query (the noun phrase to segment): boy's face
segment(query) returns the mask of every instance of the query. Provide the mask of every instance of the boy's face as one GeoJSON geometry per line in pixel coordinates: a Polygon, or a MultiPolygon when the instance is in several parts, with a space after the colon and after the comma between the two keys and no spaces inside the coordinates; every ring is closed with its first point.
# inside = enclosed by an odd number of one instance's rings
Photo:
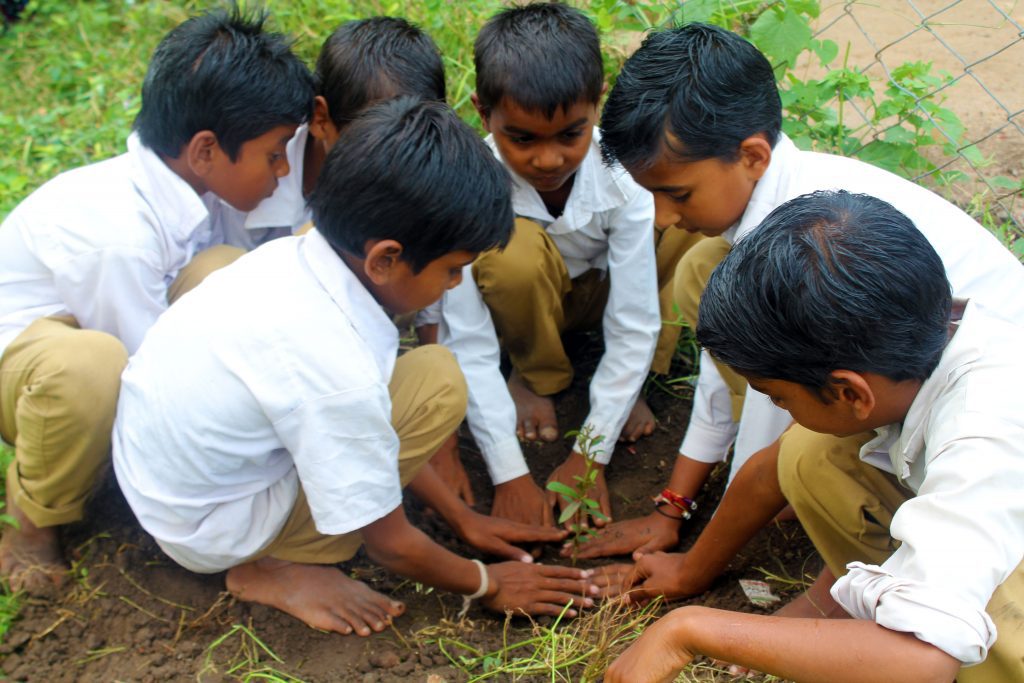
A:
{"type": "Polygon", "coordinates": [[[455,287],[462,282],[463,268],[473,262],[478,254],[466,251],[456,251],[444,255],[428,263],[425,268],[418,273],[414,273],[411,264],[398,256],[388,267],[389,271],[386,280],[373,286],[373,293],[378,302],[391,314],[398,315],[418,311],[438,301],[446,291],[455,287]]]}
{"type": "MultiPolygon", "coordinates": [[[[701,233],[707,236],[719,236],[742,218],[758,180],[762,177],[770,161],[771,147],[762,137],[754,136],[741,143],[739,158],[735,161],[726,161],[716,158],[680,162],[679,158],[663,148],[654,164],[643,171],[630,171],[633,179],[654,195],[656,212],[655,221],[659,229],[674,226],[692,233],[701,233]]],[[[672,144],[675,148],[679,144],[673,140],[672,144]]]]}
{"type": "Polygon", "coordinates": [[[863,432],[872,427],[866,421],[857,418],[848,401],[841,397],[826,403],[814,392],[806,386],[785,380],[757,378],[740,373],[747,379],[752,389],[764,394],[778,407],[789,412],[794,420],[802,426],[812,431],[839,436],[849,436],[863,432]]]}
{"type": "Polygon", "coordinates": [[[553,192],[563,187],[580,166],[589,149],[598,113],[597,103],[577,102],[567,109],[558,108],[550,120],[541,112],[524,109],[506,97],[485,115],[481,112],[484,128],[491,133],[501,156],[508,168],[524,179],[540,193],[553,192]]]}
{"type": "Polygon", "coordinates": [[[205,179],[206,188],[240,211],[251,211],[263,200],[271,196],[277,187],[279,178],[286,176],[290,170],[286,154],[286,145],[298,127],[293,125],[282,125],[274,128],[260,136],[247,141],[241,146],[239,154],[235,161],[231,161],[226,152],[218,148],[214,156],[209,175],[205,179]]]}

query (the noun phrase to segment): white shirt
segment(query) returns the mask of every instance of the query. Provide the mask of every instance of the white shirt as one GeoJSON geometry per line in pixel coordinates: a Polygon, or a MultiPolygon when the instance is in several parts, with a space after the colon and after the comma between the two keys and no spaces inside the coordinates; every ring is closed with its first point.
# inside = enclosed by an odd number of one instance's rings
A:
{"type": "Polygon", "coordinates": [[[861,449],[861,459],[896,475],[916,496],[899,507],[892,521],[891,534],[903,544],[880,566],[851,562],[848,573],[833,586],[832,595],[853,617],[873,620],[891,630],[912,633],[967,665],[982,662],[998,634],[985,609],[996,588],[1008,578],[1024,557],[1024,413],[1021,409],[1020,387],[1024,385],[1024,327],[999,319],[971,301],[936,370],[921,387],[902,425],[891,425],[861,449]]]}
{"type": "Polygon", "coordinates": [[[125,370],[113,436],[113,463],[119,484],[141,524],[175,561],[196,572],[217,572],[243,562],[273,541],[290,513],[301,481],[317,530],[326,536],[354,531],[388,514],[401,503],[398,457],[399,440],[392,426],[388,386],[398,350],[398,332],[385,312],[315,229],[304,236],[275,239],[207,278],[200,287],[184,296],[156,323],[125,370]]]}
{"type": "MultiPolygon", "coordinates": [[[[606,449],[597,455],[597,462],[609,463],[612,449],[646,378],[661,325],[659,309],[653,233],[654,215],[653,197],[620,168],[609,169],[602,163],[598,144],[600,133],[596,128],[591,146],[575,176],[573,186],[562,215],[556,219],[548,211],[536,189],[513,172],[513,213],[540,223],[557,246],[572,278],[592,269],[606,270],[611,279],[608,300],[602,319],[605,350],[590,383],[590,412],[583,425],[592,425],[594,435],[604,435],[606,449]]],[[[499,368],[499,349],[494,325],[468,268],[460,285],[443,296],[439,340],[454,352],[470,387],[467,419],[496,485],[529,472],[515,433],[516,411],[499,368]]],[[[500,160],[491,136],[486,140],[500,160]]]]}
{"type": "MultiPolygon", "coordinates": [[[[937,251],[945,266],[955,297],[968,298],[1009,319],[1024,323],[1024,267],[994,236],[957,207],[927,189],[874,166],[850,158],[798,150],[784,134],[774,148],[769,168],[756,186],[742,220],[722,235],[733,243],[752,231],[771,211],[788,200],[813,191],[842,189],[872,195],[888,202],[910,218],[937,251]]],[[[724,460],[734,439],[736,443],[730,478],[753,453],[775,441],[791,422],[789,414],[773,405],[764,395],[748,390],[739,426],[733,423],[728,389],[705,351],[701,358],[701,369],[687,432],[679,452],[697,461],[714,462],[724,460]]]]}
{"type": "Polygon", "coordinates": [[[246,215],[244,225],[234,225],[231,233],[224,236],[224,243],[250,250],[273,239],[293,234],[312,220],[312,213],[303,194],[305,151],[309,133],[308,124],[301,124],[286,145],[286,155],[289,165],[289,174],[280,179],[274,193],[246,215]]]}
{"type": "Polygon", "coordinates": [[[0,228],[0,352],[33,321],[44,316],[72,314],[82,328],[108,332],[121,340],[132,354],[148,328],[167,307],[167,289],[181,268],[190,261],[195,253],[219,242],[221,232],[242,221],[243,215],[209,192],[200,196],[133,133],[128,140],[126,154],[57,175],[16,206],[0,228]]]}

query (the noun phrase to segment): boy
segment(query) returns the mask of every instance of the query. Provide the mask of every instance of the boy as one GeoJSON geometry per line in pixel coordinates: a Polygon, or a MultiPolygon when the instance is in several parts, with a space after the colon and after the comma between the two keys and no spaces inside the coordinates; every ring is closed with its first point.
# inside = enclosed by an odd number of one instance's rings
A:
{"type": "MultiPolygon", "coordinates": [[[[552,396],[570,386],[574,369],[562,345],[562,332],[602,325],[606,349],[590,383],[590,413],[584,423],[605,438],[605,451],[597,459],[602,470],[620,433],[632,440],[654,427],[651,415],[625,427],[651,364],[660,325],[655,254],[650,233],[653,220],[652,198],[620,169],[607,169],[601,164],[595,125],[604,85],[600,47],[596,28],[579,10],[557,3],[540,3],[504,9],[486,23],[475,41],[476,89],[472,99],[490,136],[486,140],[513,175],[513,209],[519,218],[509,248],[482,254],[461,286],[444,297],[440,340],[455,352],[470,385],[469,423],[496,486],[492,514],[535,523],[552,523],[553,494],[545,495],[531,478],[517,437],[555,441],[559,436],[552,396]],[[496,332],[514,368],[506,386],[499,371],[496,332]]],[[[586,465],[577,445],[550,478],[571,485],[586,465]]],[[[611,514],[603,471],[594,494],[605,514],[611,514]]]]}
{"type": "Polygon", "coordinates": [[[1024,496],[1024,413],[1020,410],[1019,388],[1024,379],[1024,328],[995,316],[974,301],[952,300],[943,262],[910,220],[888,204],[871,196],[821,192],[795,199],[774,211],[757,230],[736,245],[712,275],[701,302],[697,337],[705,348],[808,429],[839,435],[831,452],[782,454],[774,483],[792,506],[828,564],[813,589],[774,616],[744,615],[697,607],[675,610],[646,632],[610,669],[605,681],[669,681],[692,656],[702,654],[794,680],[1024,682],[1024,496]]]}
{"type": "Polygon", "coordinates": [[[445,98],[444,69],[439,49],[428,35],[402,18],[373,17],[343,23],[325,40],[317,60],[314,75],[316,93],[312,117],[309,123],[300,126],[287,146],[288,162],[293,172],[281,180],[277,190],[246,217],[244,228],[228,241],[249,250],[273,238],[294,234],[309,224],[311,215],[307,200],[315,184],[327,153],[335,143],[341,130],[370,104],[402,95],[443,102],[445,98]]]}
{"type": "Polygon", "coordinates": [[[60,583],[66,568],[58,545],[57,527],[81,519],[84,503],[107,460],[120,372],[158,315],[209,272],[238,257],[239,251],[220,244],[250,210],[271,194],[289,170],[284,145],[312,110],[312,77],[282,35],[263,31],[264,14],[245,16],[237,12],[214,12],[190,19],[171,31],[156,48],[142,88],[142,105],[124,155],[59,175],[28,197],[5,220],[0,233],[0,435],[15,447],[15,459],[8,470],[6,510],[19,524],[5,529],[0,548],[0,570],[14,590],[47,591],[60,583]]]}
{"type": "Polygon", "coordinates": [[[419,348],[397,359],[398,333],[390,318],[429,305],[454,284],[479,251],[505,244],[512,226],[507,176],[474,132],[444,105],[403,98],[374,106],[346,128],[326,161],[311,200],[316,229],[261,246],[211,278],[157,321],[124,373],[114,432],[113,459],[118,482],[142,525],[176,562],[196,572],[227,571],[227,587],[237,598],[274,606],[317,628],[366,636],[381,629],[404,608],[329,565],[351,558],[364,541],[370,557],[388,569],[426,584],[480,598],[491,608],[557,615],[568,603],[589,606],[587,572],[528,564],[529,557],[508,542],[556,540],[565,536],[553,529],[535,530],[474,513],[442,485],[427,460],[464,417],[465,384],[450,353],[436,345],[419,348]],[[452,523],[458,535],[482,550],[524,560],[487,566],[444,550],[407,522],[400,500],[405,485],[452,523]]]}
{"type": "MultiPolygon", "coordinates": [[[[1024,321],[1024,268],[990,233],[955,206],[911,182],[867,164],[836,156],[799,151],[781,131],[781,104],[770,63],[747,40],[723,29],[699,23],[650,35],[625,65],[604,107],[602,144],[609,158],[622,162],[639,183],[654,193],[659,225],[671,225],[710,236],[687,253],[676,272],[677,304],[691,325],[696,325],[697,302],[706,277],[732,244],[741,240],[771,210],[791,198],[820,189],[843,189],[877,196],[893,204],[919,226],[945,263],[955,296],[971,298],[1016,321],[1024,321]]],[[[787,415],[755,392],[744,397],[746,382],[704,354],[689,427],[673,469],[667,495],[694,498],[713,466],[725,458],[735,436],[731,481],[750,454],[773,443],[790,422],[787,415]]],[[[682,525],[680,511],[665,504],[646,517],[626,522],[587,544],[580,554],[584,557],[674,548],[682,525]]],[[[662,575],[656,583],[667,588],[673,577],[662,575]]],[[[788,446],[797,447],[799,441],[791,436],[788,446]]]]}

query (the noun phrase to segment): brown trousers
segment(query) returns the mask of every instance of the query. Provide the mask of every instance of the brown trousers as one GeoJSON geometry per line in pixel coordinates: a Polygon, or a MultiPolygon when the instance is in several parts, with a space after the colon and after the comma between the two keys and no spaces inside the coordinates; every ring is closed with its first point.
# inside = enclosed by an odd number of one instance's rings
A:
{"type": "MultiPolygon", "coordinates": [[[[845,438],[819,434],[795,425],[781,436],[778,469],[782,490],[817,549],[835,576],[843,576],[850,561],[882,564],[898,546],[889,531],[895,511],[914,493],[899,484],[895,477],[859,460],[859,448],[870,439],[873,432],[845,438]]],[[[978,665],[961,669],[957,677],[958,683],[1024,683],[1024,566],[1023,562],[995,592],[986,609],[998,629],[998,636],[985,661],[978,665]]]]}
{"type": "MultiPolygon", "coordinates": [[[[6,485],[9,498],[39,528],[65,524],[82,519],[85,503],[109,461],[110,441],[122,372],[128,359],[123,343],[111,335],[93,330],[82,330],[71,315],[37,319],[12,341],[0,359],[0,436],[15,448],[15,458],[8,467],[6,485]]],[[[244,252],[221,244],[200,253],[182,269],[167,293],[170,304],[195,286],[212,271],[231,263],[244,252]]]]}

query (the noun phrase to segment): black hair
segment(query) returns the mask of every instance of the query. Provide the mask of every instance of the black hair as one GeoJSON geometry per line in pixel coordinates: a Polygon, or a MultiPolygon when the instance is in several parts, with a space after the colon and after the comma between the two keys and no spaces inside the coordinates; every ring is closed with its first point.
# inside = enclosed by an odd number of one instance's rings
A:
{"type": "Polygon", "coordinates": [[[503,9],[488,20],[479,32],[474,45],[474,59],[476,71],[476,93],[483,111],[487,114],[506,97],[525,110],[541,112],[551,119],[559,108],[565,110],[581,101],[597,104],[601,98],[604,80],[602,56],[598,34],[594,24],[578,9],[556,2],[548,2],[514,6],[503,9]]]}
{"type": "Polygon", "coordinates": [[[836,369],[876,373],[895,381],[928,379],[946,346],[951,307],[951,290],[941,258],[911,220],[888,203],[871,196],[840,191],[806,194],[777,207],[754,231],[739,242],[713,272],[699,304],[697,339],[715,358],[738,371],[758,378],[783,380],[805,385],[827,403],[834,395],[829,376],[836,369]]]}
{"type": "Polygon", "coordinates": [[[355,118],[364,107],[378,101],[402,95],[416,96],[426,100],[445,101],[445,73],[440,51],[428,34],[404,19],[382,16],[346,22],[340,25],[324,42],[316,64],[315,77],[317,94],[325,97],[333,124],[340,130],[355,118]]]}
{"type": "Polygon", "coordinates": [[[445,104],[403,96],[372,106],[342,131],[338,142],[329,153],[309,202],[317,229],[334,248],[363,258],[367,240],[394,239],[403,245],[402,256],[417,274],[432,261],[454,251],[478,252],[507,245],[513,226],[510,176],[479,136],[445,104]]]}
{"type": "Polygon", "coordinates": [[[170,31],[159,43],[149,64],[142,88],[142,104],[133,126],[146,146],[167,157],[176,158],[197,132],[210,129],[232,161],[236,159],[242,145],[278,126],[300,124],[310,117],[313,101],[313,80],[308,68],[291,52],[290,43],[282,34],[262,30],[267,16],[262,9],[246,13],[235,5],[230,11],[216,10],[189,19],[170,31]]]}
{"type": "Polygon", "coordinates": [[[681,161],[696,161],[713,158],[731,162],[738,158],[740,143],[752,135],[763,134],[771,146],[775,147],[781,127],[781,102],[771,65],[755,47],[737,34],[711,25],[692,23],[680,27],[650,34],[635,53],[626,61],[605,103],[601,120],[603,157],[608,165],[616,161],[633,171],[649,169],[664,149],[681,161]]]}

